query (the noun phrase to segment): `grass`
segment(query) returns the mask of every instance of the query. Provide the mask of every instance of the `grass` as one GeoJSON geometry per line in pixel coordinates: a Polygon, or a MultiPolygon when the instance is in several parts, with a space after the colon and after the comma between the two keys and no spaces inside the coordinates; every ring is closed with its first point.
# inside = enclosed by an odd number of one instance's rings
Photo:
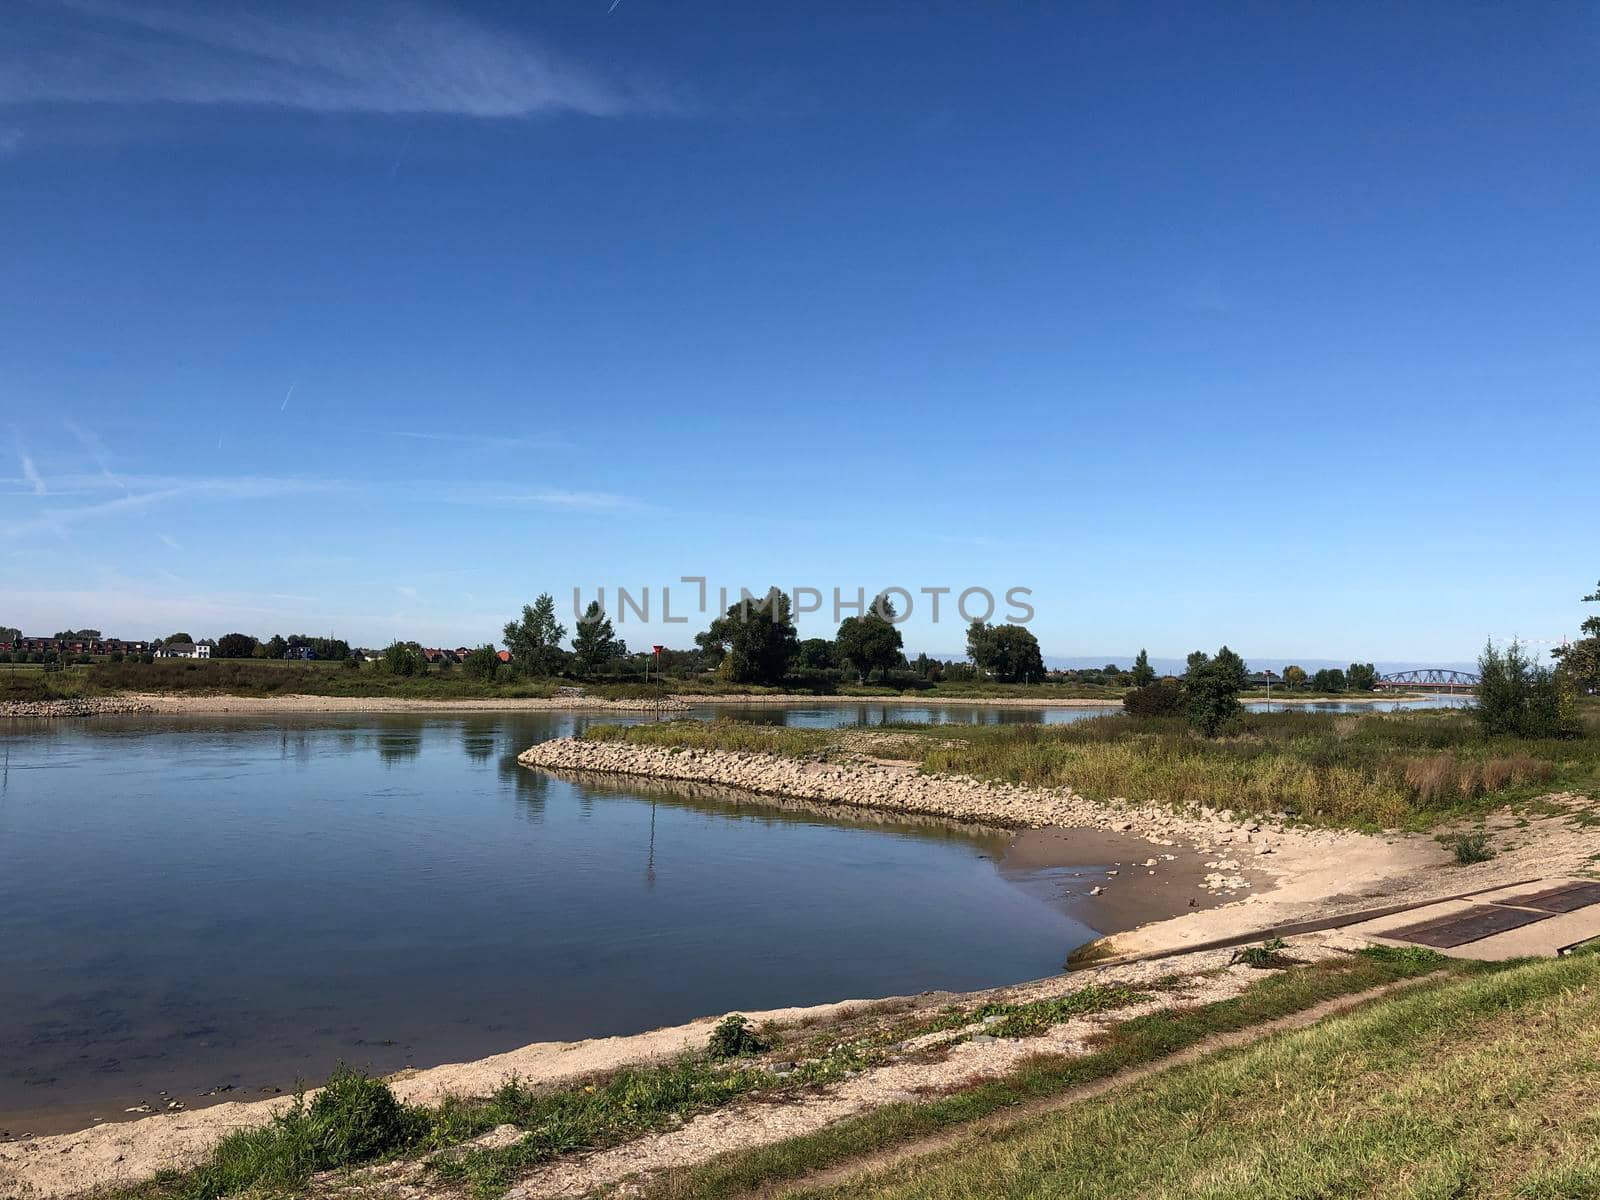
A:
{"type": "MultiPolygon", "coordinates": [[[[488,1098],[451,1098],[433,1108],[403,1105],[383,1082],[341,1068],[309,1103],[301,1095],[269,1124],[232,1133],[195,1169],[100,1193],[99,1200],[218,1200],[232,1196],[260,1197],[301,1195],[313,1174],[429,1154],[426,1180],[482,1198],[498,1197],[522,1172],[563,1154],[617,1144],[753,1094],[790,1095],[880,1064],[907,1038],[950,1029],[965,1038],[975,1026],[995,1036],[1028,1037],[1073,1017],[1125,1007],[1147,997],[1128,988],[1091,985],[1060,997],[1023,1004],[990,1004],[898,1018],[893,1009],[863,1008],[866,1033],[845,1028],[812,1031],[811,1057],[800,1045],[785,1051],[801,1060],[783,1076],[750,1058],[720,1059],[708,1043],[707,1052],[554,1089],[533,1087],[511,1078],[488,1098]],[[524,1132],[510,1146],[474,1147],[465,1142],[508,1123],[524,1132]]],[[[1101,1048],[1081,1059],[1040,1059],[1019,1077],[917,1106],[891,1106],[897,1114],[910,1107],[922,1116],[870,1125],[876,1138],[956,1120],[1168,1054],[1217,1030],[1238,1028],[1339,995],[1435,970],[1448,961],[1434,954],[1385,951],[1291,971],[1265,980],[1234,1000],[1200,1009],[1141,1017],[1112,1028],[1101,1048]]],[[[676,1189],[686,1173],[668,1176],[676,1189]]],[[[741,1039],[741,1053],[757,1052],[741,1039]]]]}
{"type": "MultiPolygon", "coordinates": [[[[1451,819],[1478,815],[1507,801],[1531,798],[1555,786],[1583,789],[1600,785],[1600,712],[1589,709],[1584,737],[1570,740],[1484,738],[1470,713],[1450,710],[1347,714],[1296,711],[1246,714],[1230,736],[1208,740],[1195,735],[1181,719],[1098,716],[1064,724],[940,725],[901,724],[874,728],[873,735],[892,739],[894,756],[916,760],[924,770],[1044,787],[1068,786],[1088,797],[1259,814],[1283,812],[1309,823],[1346,827],[1426,829],[1451,819]]],[[[801,756],[822,755],[842,745],[847,732],[682,721],[646,727],[596,730],[588,736],[706,749],[732,749],[801,756]]]]}
{"type": "Polygon", "coordinates": [[[586,741],[625,741],[636,744],[669,748],[776,754],[791,757],[804,757],[825,752],[837,743],[839,734],[835,730],[740,723],[729,719],[707,722],[689,719],[678,719],[632,726],[604,723],[588,725],[581,735],[586,741]]]}
{"type": "Polygon", "coordinates": [[[1092,1052],[1076,1057],[1038,1055],[1010,1076],[928,1101],[892,1104],[793,1139],[726,1154],[701,1165],[664,1172],[644,1191],[649,1200],[718,1200],[776,1184],[1009,1108],[1105,1078],[1128,1068],[1156,1061],[1218,1034],[1234,1032],[1302,1010],[1331,999],[1442,970],[1471,970],[1427,950],[1369,949],[1347,959],[1325,961],[1264,978],[1233,999],[1191,1009],[1169,1009],[1111,1026],[1092,1052]]]}
{"type": "Polygon", "coordinates": [[[236,1131],[222,1139],[200,1167],[185,1173],[166,1171],[147,1183],[106,1193],[106,1200],[213,1200],[250,1191],[260,1195],[286,1195],[304,1186],[315,1173],[387,1158],[424,1144],[432,1124],[428,1112],[399,1103],[385,1083],[341,1068],[309,1103],[298,1094],[291,1105],[263,1126],[236,1131]]]}
{"type": "Polygon", "coordinates": [[[1600,1190],[1600,956],[1531,963],[1388,998],[1362,1010],[1150,1077],[1094,1101],[1049,1113],[836,1188],[798,1193],[816,1200],[835,1200],[867,1194],[887,1200],[1044,1196],[1185,1198],[1190,1197],[1593,1197],[1600,1190]]]}

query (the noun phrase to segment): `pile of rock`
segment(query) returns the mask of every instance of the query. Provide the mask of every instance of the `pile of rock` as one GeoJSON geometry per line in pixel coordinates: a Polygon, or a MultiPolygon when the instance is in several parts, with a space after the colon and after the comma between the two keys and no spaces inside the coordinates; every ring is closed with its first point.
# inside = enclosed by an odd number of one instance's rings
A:
{"type": "Polygon", "coordinates": [[[61,718],[119,714],[138,714],[155,712],[154,707],[148,702],[115,697],[98,697],[94,698],[29,701],[0,701],[0,718],[61,718]]]}
{"type": "Polygon", "coordinates": [[[557,695],[556,699],[569,701],[572,707],[588,709],[600,708],[627,711],[658,712],[678,712],[687,710],[692,706],[675,696],[667,696],[659,698],[630,698],[606,699],[587,697],[573,689],[562,689],[557,695]],[[566,694],[569,690],[576,693],[571,695],[566,694]]]}
{"type": "MultiPolygon", "coordinates": [[[[718,784],[755,792],[818,802],[924,815],[1007,828],[1056,827],[1095,828],[1131,832],[1161,846],[1182,841],[1208,850],[1219,845],[1234,847],[1245,841],[1257,855],[1272,852],[1266,834],[1283,835],[1281,822],[1235,821],[1233,813],[1208,809],[1186,816],[1159,807],[1134,805],[1120,799],[1108,803],[1084,798],[1068,788],[1044,789],[946,774],[921,774],[907,768],[867,763],[826,763],[766,754],[656,746],[626,742],[559,739],[535,744],[518,757],[523,765],[556,770],[596,772],[718,784]]],[[[1231,859],[1229,869],[1214,868],[1213,890],[1230,890],[1247,885],[1231,859]]]]}

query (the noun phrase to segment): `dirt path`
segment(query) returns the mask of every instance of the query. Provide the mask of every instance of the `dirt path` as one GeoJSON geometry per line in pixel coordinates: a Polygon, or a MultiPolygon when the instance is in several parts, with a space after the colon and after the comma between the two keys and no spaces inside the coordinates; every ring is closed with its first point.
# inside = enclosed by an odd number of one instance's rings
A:
{"type": "Polygon", "coordinates": [[[837,1186],[924,1156],[960,1147],[1035,1118],[1097,1097],[1218,1052],[1246,1045],[1273,1035],[1306,1028],[1326,1018],[1347,1012],[1397,991],[1426,983],[1429,977],[1394,982],[1362,992],[1329,1000],[1296,1013],[1235,1032],[1215,1035],[1171,1055],[1056,1094],[990,1114],[941,1133],[924,1137],[811,1173],[799,1179],[771,1184],[744,1194],[739,1200],[771,1200],[805,1191],[837,1186]]]}

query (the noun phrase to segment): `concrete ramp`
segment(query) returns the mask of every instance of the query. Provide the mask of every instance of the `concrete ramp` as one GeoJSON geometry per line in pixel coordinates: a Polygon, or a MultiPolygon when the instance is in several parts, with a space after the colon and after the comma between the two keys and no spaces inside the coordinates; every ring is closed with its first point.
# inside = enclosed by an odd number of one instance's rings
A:
{"type": "Polygon", "coordinates": [[[1590,941],[1600,940],[1600,881],[1570,878],[1554,878],[1476,893],[1349,925],[1341,930],[1382,944],[1427,946],[1449,956],[1487,960],[1500,960],[1528,956],[1557,956],[1590,941]]]}

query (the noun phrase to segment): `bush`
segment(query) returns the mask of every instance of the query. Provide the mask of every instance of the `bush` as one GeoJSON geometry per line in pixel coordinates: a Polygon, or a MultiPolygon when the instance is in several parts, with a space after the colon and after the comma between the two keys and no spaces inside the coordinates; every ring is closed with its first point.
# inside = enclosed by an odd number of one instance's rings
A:
{"type": "Polygon", "coordinates": [[[207,1161],[194,1172],[182,1194],[185,1200],[208,1200],[240,1193],[275,1195],[301,1187],[316,1172],[348,1167],[390,1156],[413,1145],[426,1134],[430,1122],[425,1112],[403,1106],[384,1082],[341,1067],[308,1106],[299,1095],[292,1106],[263,1126],[239,1130],[220,1141],[207,1161]]]}
{"type": "Polygon", "coordinates": [[[1501,651],[1491,640],[1478,659],[1480,682],[1475,713],[1486,736],[1508,735],[1523,738],[1568,737],[1580,732],[1575,725],[1575,710],[1563,700],[1563,681],[1550,669],[1533,665],[1520,644],[1514,640],[1501,651]]]}
{"type": "Polygon", "coordinates": [[[711,1058],[722,1060],[763,1053],[772,1048],[770,1043],[760,1038],[750,1026],[747,1018],[737,1013],[726,1017],[713,1029],[706,1051],[711,1058]]]}
{"type": "Polygon", "coordinates": [[[396,641],[385,648],[378,664],[379,668],[387,674],[407,677],[427,673],[427,661],[417,643],[396,641]]]}
{"type": "Polygon", "coordinates": [[[484,644],[469,652],[462,661],[463,672],[472,679],[484,682],[492,681],[498,673],[501,663],[492,645],[484,644]]]}
{"type": "Polygon", "coordinates": [[[1494,857],[1494,852],[1489,848],[1487,833],[1480,831],[1460,833],[1447,840],[1446,844],[1450,846],[1459,865],[1467,865],[1487,861],[1494,857]]]}
{"type": "Polygon", "coordinates": [[[416,1131],[417,1123],[383,1081],[341,1067],[312,1101],[306,1117],[320,1168],[339,1167],[375,1158],[406,1143],[416,1131]]]}
{"type": "Polygon", "coordinates": [[[1182,688],[1176,680],[1163,679],[1134,689],[1126,694],[1123,699],[1124,710],[1131,716],[1145,718],[1178,716],[1184,712],[1184,700],[1182,688]]]}
{"type": "Polygon", "coordinates": [[[154,654],[150,652],[145,652],[140,655],[140,662],[148,665],[154,663],[155,659],[154,654]]]}
{"type": "Polygon", "coordinates": [[[1208,738],[1213,738],[1237,721],[1242,712],[1237,697],[1245,685],[1247,672],[1243,660],[1224,645],[1213,659],[1199,651],[1190,656],[1190,665],[1183,685],[1186,708],[1191,725],[1208,738]]]}

